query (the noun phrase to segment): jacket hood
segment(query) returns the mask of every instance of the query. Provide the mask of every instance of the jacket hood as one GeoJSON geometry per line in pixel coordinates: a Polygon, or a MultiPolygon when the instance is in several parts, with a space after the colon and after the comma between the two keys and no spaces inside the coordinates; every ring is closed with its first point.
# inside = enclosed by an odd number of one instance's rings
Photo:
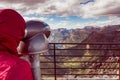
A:
{"type": "Polygon", "coordinates": [[[25,26],[26,28],[25,22],[22,16],[17,12],[11,9],[4,9],[0,10],[0,45],[7,49],[10,53],[16,54],[17,52],[17,47],[20,41],[24,36],[25,26]]]}

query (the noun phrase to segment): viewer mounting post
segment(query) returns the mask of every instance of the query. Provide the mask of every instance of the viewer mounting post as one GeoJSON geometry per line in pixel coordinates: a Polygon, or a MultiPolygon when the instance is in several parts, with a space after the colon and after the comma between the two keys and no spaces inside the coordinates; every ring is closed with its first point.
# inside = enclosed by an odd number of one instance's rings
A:
{"type": "Polygon", "coordinates": [[[28,53],[30,62],[33,75],[34,80],[42,80],[40,66],[40,56],[41,52],[43,55],[46,51],[47,53],[49,49],[49,43],[47,38],[48,38],[50,34],[50,30],[49,26],[45,23],[40,21],[29,21],[25,24],[27,24],[26,30],[26,34],[24,39],[23,40],[23,44],[19,47],[21,47],[20,50],[21,53],[28,53]]]}

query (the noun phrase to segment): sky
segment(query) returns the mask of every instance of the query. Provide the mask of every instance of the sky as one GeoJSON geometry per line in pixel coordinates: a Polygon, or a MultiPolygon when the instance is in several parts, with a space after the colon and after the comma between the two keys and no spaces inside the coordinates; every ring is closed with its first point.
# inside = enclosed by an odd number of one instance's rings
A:
{"type": "Polygon", "coordinates": [[[63,28],[71,29],[76,28],[83,28],[86,26],[96,26],[101,27],[109,25],[119,25],[120,23],[120,0],[0,0],[0,9],[10,8],[15,10],[21,14],[24,17],[25,21],[34,20],[39,20],[45,22],[50,25],[51,30],[52,29],[63,28]]]}

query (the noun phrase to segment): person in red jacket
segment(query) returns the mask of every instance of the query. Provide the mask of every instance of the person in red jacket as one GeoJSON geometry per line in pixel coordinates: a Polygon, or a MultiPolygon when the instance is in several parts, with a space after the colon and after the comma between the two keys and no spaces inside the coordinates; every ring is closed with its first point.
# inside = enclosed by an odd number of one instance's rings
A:
{"type": "Polygon", "coordinates": [[[24,36],[25,26],[26,28],[25,22],[21,15],[17,12],[15,10],[9,9],[1,9],[0,12],[0,80],[33,80],[32,74],[29,63],[24,60],[20,59],[18,56],[17,48],[19,43],[22,39],[24,36]]]}

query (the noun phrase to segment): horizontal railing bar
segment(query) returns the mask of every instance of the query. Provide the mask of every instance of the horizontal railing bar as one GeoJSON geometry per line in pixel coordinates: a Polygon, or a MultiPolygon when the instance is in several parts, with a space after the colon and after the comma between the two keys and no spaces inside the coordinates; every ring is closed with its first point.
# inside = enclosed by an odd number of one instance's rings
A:
{"type": "Polygon", "coordinates": [[[120,45],[120,43],[109,43],[105,42],[107,43],[100,42],[102,43],[98,42],[100,43],[48,43],[51,44],[57,44],[55,45],[60,44],[67,44],[71,45],[75,44],[82,45],[88,45],[86,44],[91,45],[120,45]]]}
{"type": "MultiPolygon", "coordinates": [[[[117,75],[118,76],[120,74],[55,74],[58,75],[117,75]]],[[[42,75],[55,75],[53,74],[43,74],[42,72],[42,75]]]]}
{"type": "MultiPolygon", "coordinates": [[[[102,55],[60,55],[56,54],[55,56],[60,57],[81,57],[79,56],[86,57],[119,57],[120,55],[109,55],[111,56],[107,55],[108,56],[104,55],[106,56],[102,55]]],[[[44,56],[42,57],[46,56],[50,56],[50,57],[55,55],[40,55],[41,57],[44,56]]]]}
{"type": "MultiPolygon", "coordinates": [[[[97,62],[93,61],[95,62],[85,61],[56,61],[56,63],[120,63],[118,62],[97,62]]],[[[41,61],[41,63],[53,63],[55,62],[45,61],[41,61]]]]}
{"type": "Polygon", "coordinates": [[[49,49],[52,50],[120,50],[120,49],[99,49],[101,48],[97,49],[60,49],[54,48],[56,49],[49,49]]]}
{"type": "Polygon", "coordinates": [[[120,69],[118,68],[40,68],[43,69],[120,69]]]}
{"type": "MultiPolygon", "coordinates": [[[[64,78],[60,77],[62,78],[56,78],[59,80],[118,80],[118,78],[66,78],[68,77],[64,78]]],[[[41,78],[44,80],[53,80],[53,78],[41,78]]]]}

